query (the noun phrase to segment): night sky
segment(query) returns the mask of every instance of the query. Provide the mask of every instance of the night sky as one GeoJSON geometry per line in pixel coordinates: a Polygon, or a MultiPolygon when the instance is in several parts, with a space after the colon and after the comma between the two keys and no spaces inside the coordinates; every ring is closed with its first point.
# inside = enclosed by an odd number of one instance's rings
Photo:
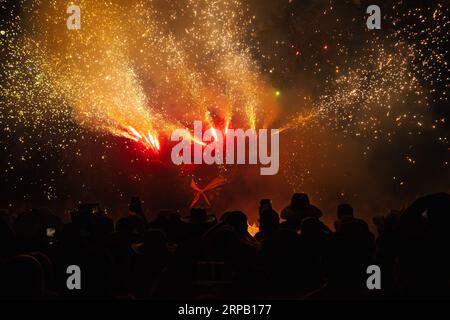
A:
{"type": "Polygon", "coordinates": [[[450,192],[449,57],[450,1],[379,1],[382,15],[381,30],[368,30],[366,8],[375,1],[288,0],[166,1],[80,1],[82,28],[76,31],[66,29],[67,1],[2,1],[0,31],[0,206],[16,212],[43,205],[59,213],[74,208],[80,202],[99,202],[113,214],[123,215],[130,196],[139,195],[149,211],[169,209],[185,212],[194,195],[189,185],[193,178],[202,187],[219,175],[226,178],[226,185],[209,193],[214,213],[241,208],[254,218],[259,199],[271,197],[277,210],[287,204],[293,191],[304,192],[330,216],[339,202],[351,202],[361,215],[369,216],[404,206],[420,195],[439,191],[450,192]],[[170,131],[181,126],[191,129],[196,118],[213,127],[280,128],[280,173],[275,177],[260,177],[259,166],[174,166],[170,159],[170,131]],[[159,139],[160,149],[134,137],[131,128],[159,139]]]}

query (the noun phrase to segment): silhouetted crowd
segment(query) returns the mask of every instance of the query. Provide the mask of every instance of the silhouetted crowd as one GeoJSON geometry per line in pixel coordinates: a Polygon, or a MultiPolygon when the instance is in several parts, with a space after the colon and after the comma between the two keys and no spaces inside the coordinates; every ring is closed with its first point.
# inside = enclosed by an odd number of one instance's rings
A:
{"type": "Polygon", "coordinates": [[[292,196],[291,203],[279,213],[272,208],[270,200],[261,200],[259,210],[259,232],[253,237],[248,231],[247,215],[240,211],[226,212],[218,218],[201,208],[192,208],[188,217],[182,217],[174,212],[161,212],[151,221],[146,221],[140,200],[132,197],[128,216],[113,221],[96,205],[88,204],[80,205],[77,211],[71,213],[70,222],[65,224],[56,216],[44,210],[19,213],[15,219],[5,211],[0,216],[0,296],[4,299],[305,299],[313,300],[330,299],[385,299],[450,298],[450,195],[443,193],[429,195],[418,199],[405,209],[374,218],[378,236],[373,234],[364,220],[358,218],[350,204],[339,205],[333,231],[321,221],[322,211],[310,203],[308,195],[296,193],[292,196]],[[67,268],[72,265],[79,266],[81,273],[81,290],[69,289],[67,268]],[[368,274],[367,267],[377,265],[381,271],[381,289],[369,289],[367,285],[368,274]]]}

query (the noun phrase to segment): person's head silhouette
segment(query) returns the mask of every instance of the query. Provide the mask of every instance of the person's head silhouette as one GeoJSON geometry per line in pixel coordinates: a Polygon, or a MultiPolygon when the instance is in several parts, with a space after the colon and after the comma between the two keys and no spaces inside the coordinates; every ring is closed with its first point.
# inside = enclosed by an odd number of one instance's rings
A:
{"type": "Polygon", "coordinates": [[[142,204],[140,198],[136,196],[132,197],[131,198],[129,208],[130,212],[135,214],[142,215],[143,213],[142,204]]]}
{"type": "Polygon", "coordinates": [[[267,233],[271,233],[277,230],[277,229],[279,225],[279,216],[277,212],[275,210],[271,209],[266,209],[260,213],[259,222],[259,227],[261,232],[267,233]]]}
{"type": "Polygon", "coordinates": [[[239,211],[234,211],[229,213],[229,214],[226,218],[225,222],[233,227],[239,235],[246,235],[248,226],[247,221],[247,217],[243,212],[239,211]]]}
{"type": "Polygon", "coordinates": [[[338,219],[351,218],[353,218],[353,208],[348,204],[339,204],[337,208],[337,213],[338,219]]]}
{"type": "Polygon", "coordinates": [[[294,193],[291,199],[291,207],[295,210],[299,210],[308,208],[309,204],[310,206],[310,201],[308,195],[304,193],[294,193]]]}

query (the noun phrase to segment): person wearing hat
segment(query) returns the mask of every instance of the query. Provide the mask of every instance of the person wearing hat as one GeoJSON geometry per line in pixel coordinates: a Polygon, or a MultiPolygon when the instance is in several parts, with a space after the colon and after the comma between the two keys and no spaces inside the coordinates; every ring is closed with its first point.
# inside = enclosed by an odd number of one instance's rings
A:
{"type": "Polygon", "coordinates": [[[206,209],[202,208],[190,208],[190,215],[186,217],[181,217],[181,220],[185,225],[187,229],[191,235],[200,237],[211,227],[216,224],[217,220],[215,215],[207,213],[206,209]]]}
{"type": "Polygon", "coordinates": [[[303,219],[308,218],[321,218],[322,214],[321,210],[315,206],[310,204],[310,201],[308,195],[304,193],[294,193],[291,199],[291,203],[281,211],[281,218],[285,220],[282,224],[282,226],[292,228],[299,229],[301,223],[303,219]]]}

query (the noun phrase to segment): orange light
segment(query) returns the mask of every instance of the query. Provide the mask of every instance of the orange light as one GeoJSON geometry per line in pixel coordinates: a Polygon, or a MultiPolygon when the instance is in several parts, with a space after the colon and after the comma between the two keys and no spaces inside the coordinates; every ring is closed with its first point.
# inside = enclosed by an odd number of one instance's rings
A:
{"type": "Polygon", "coordinates": [[[248,224],[248,228],[247,229],[250,234],[254,237],[259,231],[259,226],[255,223],[251,224],[248,224]]]}

